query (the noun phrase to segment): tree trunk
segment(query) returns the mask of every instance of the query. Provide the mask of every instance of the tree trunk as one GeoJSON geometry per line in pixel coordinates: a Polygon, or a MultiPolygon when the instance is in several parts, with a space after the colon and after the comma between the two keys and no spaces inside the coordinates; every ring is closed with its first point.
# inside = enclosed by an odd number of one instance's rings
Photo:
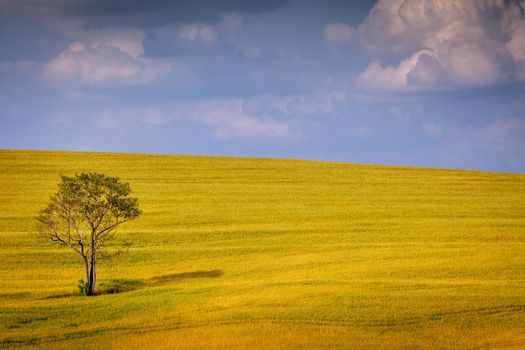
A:
{"type": "Polygon", "coordinates": [[[86,283],[86,295],[90,296],[94,295],[95,286],[96,280],[96,248],[95,241],[96,233],[94,228],[92,228],[91,237],[90,262],[89,260],[90,269],[89,270],[88,283],[86,283]]]}
{"type": "Polygon", "coordinates": [[[85,273],[84,279],[86,290],[86,291],[85,291],[88,296],[90,294],[87,294],[87,285],[88,287],[90,279],[89,276],[90,276],[89,271],[89,267],[87,257],[83,257],[82,259],[83,261],[85,273]]]}
{"type": "Polygon", "coordinates": [[[96,265],[94,253],[92,253],[90,260],[90,266],[88,278],[88,282],[86,284],[86,295],[90,296],[94,295],[94,292],[96,280],[96,265]]]}

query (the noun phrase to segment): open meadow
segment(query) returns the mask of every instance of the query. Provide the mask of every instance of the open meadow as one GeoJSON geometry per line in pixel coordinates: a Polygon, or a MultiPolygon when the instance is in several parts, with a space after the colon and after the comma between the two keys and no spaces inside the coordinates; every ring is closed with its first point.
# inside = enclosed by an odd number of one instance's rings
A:
{"type": "Polygon", "coordinates": [[[343,349],[525,349],[525,175],[273,159],[65,152],[0,151],[0,348],[31,349],[343,349]],[[81,261],[74,253],[36,238],[34,218],[56,190],[61,176],[94,170],[129,182],[144,214],[138,219],[120,227],[116,246],[129,247],[128,253],[98,266],[99,291],[106,293],[93,297],[78,297],[77,281],[84,275],[81,261]]]}

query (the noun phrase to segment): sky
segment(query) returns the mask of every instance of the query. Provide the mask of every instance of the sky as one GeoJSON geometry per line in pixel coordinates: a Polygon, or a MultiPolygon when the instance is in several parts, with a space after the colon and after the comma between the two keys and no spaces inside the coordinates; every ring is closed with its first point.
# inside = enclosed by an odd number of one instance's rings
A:
{"type": "Polygon", "coordinates": [[[525,173],[525,0],[383,0],[357,1],[335,0],[205,0],[183,1],[155,0],[0,0],[0,149],[66,150],[274,157],[525,173]]]}

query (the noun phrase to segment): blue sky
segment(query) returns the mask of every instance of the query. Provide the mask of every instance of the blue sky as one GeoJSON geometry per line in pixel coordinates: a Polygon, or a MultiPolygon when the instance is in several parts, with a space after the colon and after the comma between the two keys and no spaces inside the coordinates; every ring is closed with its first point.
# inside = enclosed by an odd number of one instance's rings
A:
{"type": "Polygon", "coordinates": [[[525,1],[465,0],[294,1],[290,0],[251,1],[221,0],[182,2],[174,1],[0,0],[0,149],[41,149],[279,157],[513,172],[525,173],[525,1]]]}

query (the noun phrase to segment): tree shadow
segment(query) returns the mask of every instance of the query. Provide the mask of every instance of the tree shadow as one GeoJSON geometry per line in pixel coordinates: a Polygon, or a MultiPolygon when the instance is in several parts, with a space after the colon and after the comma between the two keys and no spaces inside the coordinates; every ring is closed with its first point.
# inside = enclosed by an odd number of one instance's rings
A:
{"type": "Polygon", "coordinates": [[[126,279],[112,279],[112,280],[101,282],[95,293],[96,295],[111,294],[117,294],[134,290],[142,288],[146,285],[146,282],[142,280],[126,279]]]}
{"type": "Polygon", "coordinates": [[[62,294],[58,294],[48,295],[38,299],[42,300],[57,299],[74,297],[76,296],[80,296],[79,293],[64,293],[62,294]]]}
{"type": "MultiPolygon", "coordinates": [[[[137,279],[114,279],[101,282],[94,295],[118,294],[140,289],[151,287],[166,285],[171,283],[194,279],[209,278],[220,278],[223,274],[223,270],[201,270],[197,271],[177,273],[155,276],[145,280],[137,279]]],[[[42,298],[42,300],[49,299],[57,299],[81,296],[77,293],[63,293],[65,294],[53,295],[49,295],[42,298]]]]}
{"type": "Polygon", "coordinates": [[[150,285],[161,285],[166,284],[177,281],[181,281],[189,279],[208,278],[217,278],[223,275],[223,272],[220,270],[211,270],[209,271],[198,271],[178,273],[169,274],[152,277],[148,281],[150,285]]]}
{"type": "Polygon", "coordinates": [[[165,285],[175,282],[178,282],[191,279],[208,278],[217,278],[223,275],[222,270],[212,270],[206,271],[203,270],[197,271],[169,274],[156,276],[146,280],[120,279],[115,279],[101,283],[96,293],[97,295],[110,294],[116,294],[149,287],[165,285]]]}

